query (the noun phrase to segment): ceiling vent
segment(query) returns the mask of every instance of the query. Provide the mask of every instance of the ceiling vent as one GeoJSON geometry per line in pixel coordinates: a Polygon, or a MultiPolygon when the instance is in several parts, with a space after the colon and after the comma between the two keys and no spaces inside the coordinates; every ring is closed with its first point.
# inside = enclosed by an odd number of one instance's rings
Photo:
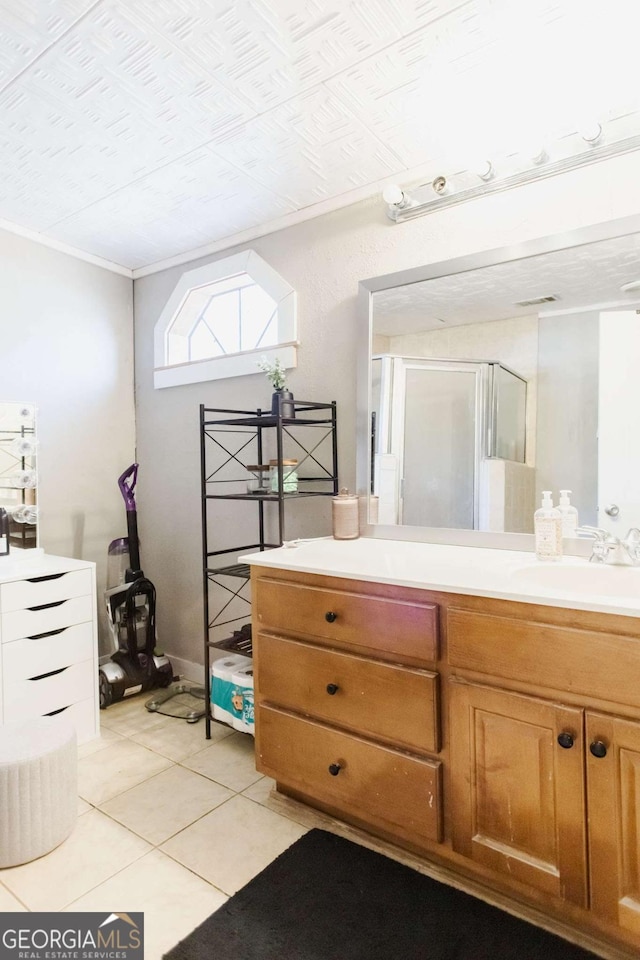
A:
{"type": "Polygon", "coordinates": [[[517,302],[515,305],[521,307],[525,307],[544,304],[559,301],[560,297],[556,295],[546,295],[517,302]]]}

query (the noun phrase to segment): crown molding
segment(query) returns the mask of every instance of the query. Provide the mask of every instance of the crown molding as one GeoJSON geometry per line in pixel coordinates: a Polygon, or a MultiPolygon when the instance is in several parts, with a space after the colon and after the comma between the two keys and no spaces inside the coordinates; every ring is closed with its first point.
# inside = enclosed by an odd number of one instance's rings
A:
{"type": "Polygon", "coordinates": [[[16,235],[59,252],[117,274],[133,279],[134,274],[132,269],[89,253],[83,250],[54,239],[32,229],[21,226],[5,219],[0,218],[0,230],[16,235]]]}

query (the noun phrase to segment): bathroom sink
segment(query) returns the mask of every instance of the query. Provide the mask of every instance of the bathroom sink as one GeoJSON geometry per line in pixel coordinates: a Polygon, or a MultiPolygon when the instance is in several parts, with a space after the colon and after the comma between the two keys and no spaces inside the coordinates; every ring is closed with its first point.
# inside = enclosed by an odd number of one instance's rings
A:
{"type": "Polygon", "coordinates": [[[542,562],[538,564],[520,568],[512,572],[513,580],[522,584],[523,588],[575,593],[583,593],[587,596],[594,595],[616,597],[631,597],[640,598],[640,567],[610,565],[590,563],[586,561],[571,563],[542,562]]]}

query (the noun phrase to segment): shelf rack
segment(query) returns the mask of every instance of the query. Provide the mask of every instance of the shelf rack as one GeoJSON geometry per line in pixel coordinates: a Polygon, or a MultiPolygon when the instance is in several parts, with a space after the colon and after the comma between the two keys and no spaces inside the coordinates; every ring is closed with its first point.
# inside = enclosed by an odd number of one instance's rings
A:
{"type": "MultiPolygon", "coordinates": [[[[286,401],[286,409],[293,412],[293,416],[282,416],[283,398],[273,395],[277,405],[276,411],[224,409],[200,405],[202,546],[204,614],[204,652],[205,690],[210,691],[211,648],[251,655],[250,625],[247,639],[246,621],[250,614],[250,566],[238,562],[237,557],[243,553],[268,550],[282,545],[286,537],[286,507],[289,501],[321,496],[335,496],[338,491],[336,402],[286,401]],[[235,501],[254,504],[257,537],[251,543],[213,546],[211,505],[213,501],[235,501]],[[298,491],[286,493],[283,488],[283,471],[279,471],[277,489],[263,493],[247,492],[247,464],[264,464],[269,445],[272,449],[268,457],[280,461],[294,452],[298,460],[298,491]],[[270,541],[266,537],[267,513],[275,509],[277,539],[270,541]],[[213,637],[222,630],[233,633],[220,640],[213,637]],[[231,629],[242,620],[246,627],[239,631],[231,629]],[[217,603],[211,602],[214,589],[218,596],[217,603]],[[240,615],[238,609],[246,606],[246,610],[240,615]]],[[[211,722],[211,702],[207,695],[206,736],[210,740],[211,722]]]]}

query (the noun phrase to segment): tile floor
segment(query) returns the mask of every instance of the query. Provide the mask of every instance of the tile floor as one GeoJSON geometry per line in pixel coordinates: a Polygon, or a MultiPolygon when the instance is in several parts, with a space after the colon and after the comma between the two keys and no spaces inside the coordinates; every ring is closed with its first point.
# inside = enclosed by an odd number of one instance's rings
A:
{"type": "Polygon", "coordinates": [[[146,711],[144,695],[122,701],[101,712],[101,737],[79,748],[79,818],[71,837],[47,856],[21,866],[0,870],[0,911],[142,911],[145,915],[145,959],[156,960],[310,828],[328,820],[302,806],[271,795],[273,782],[254,770],[254,738],[214,722],[211,741],[205,739],[204,718],[195,723],[146,711]]]}

